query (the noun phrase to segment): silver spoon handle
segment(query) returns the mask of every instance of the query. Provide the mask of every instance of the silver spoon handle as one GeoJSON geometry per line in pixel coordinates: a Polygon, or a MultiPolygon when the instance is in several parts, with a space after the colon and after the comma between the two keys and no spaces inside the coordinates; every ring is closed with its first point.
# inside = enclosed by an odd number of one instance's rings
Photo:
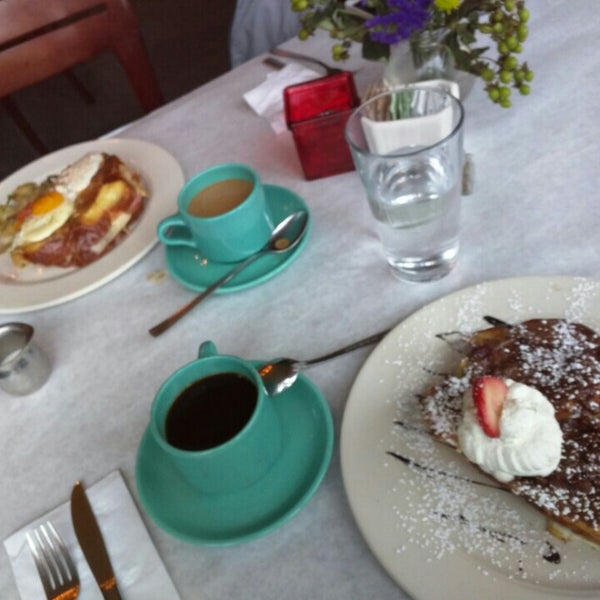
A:
{"type": "Polygon", "coordinates": [[[376,343],[385,337],[390,330],[388,329],[380,332],[337,350],[319,357],[305,361],[297,361],[303,366],[307,366],[331,359],[359,348],[365,346],[376,343]]]}
{"type": "Polygon", "coordinates": [[[156,338],[168,329],[193,308],[210,295],[217,289],[226,283],[246,267],[270,250],[266,249],[252,255],[236,265],[233,269],[212,284],[201,293],[195,297],[189,302],[181,307],[170,316],[150,329],[149,333],[156,338]]]}

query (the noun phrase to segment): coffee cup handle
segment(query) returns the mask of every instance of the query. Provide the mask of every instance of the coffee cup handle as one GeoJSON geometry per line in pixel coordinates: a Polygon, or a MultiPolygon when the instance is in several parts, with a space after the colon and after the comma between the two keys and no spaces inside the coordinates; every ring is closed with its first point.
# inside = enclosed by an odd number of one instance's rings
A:
{"type": "Polygon", "coordinates": [[[210,340],[202,343],[199,348],[198,354],[198,358],[205,358],[218,355],[217,349],[214,343],[210,340]]]}
{"type": "Polygon", "coordinates": [[[160,241],[166,245],[176,246],[178,245],[196,247],[191,233],[184,221],[179,215],[173,215],[166,218],[160,222],[157,228],[157,234],[160,241]]]}

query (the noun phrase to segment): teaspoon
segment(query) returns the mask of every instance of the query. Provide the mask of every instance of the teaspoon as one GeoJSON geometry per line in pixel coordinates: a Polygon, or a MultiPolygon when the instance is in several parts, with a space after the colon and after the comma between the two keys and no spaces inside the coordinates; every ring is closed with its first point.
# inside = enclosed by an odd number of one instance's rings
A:
{"type": "Polygon", "coordinates": [[[308,222],[308,213],[304,211],[298,211],[288,216],[275,227],[266,245],[259,251],[239,263],[230,271],[207,288],[201,293],[179,309],[169,317],[149,330],[150,334],[155,337],[160,335],[174,324],[199,303],[253,262],[262,256],[272,253],[278,254],[286,252],[296,247],[304,236],[308,222]]]}
{"type": "Polygon", "coordinates": [[[336,357],[367,345],[373,344],[381,340],[389,331],[389,329],[373,335],[340,349],[313,359],[304,361],[288,358],[282,358],[271,362],[264,365],[259,368],[259,373],[262,379],[263,384],[269,396],[277,395],[292,386],[296,380],[300,371],[304,368],[336,357]]]}

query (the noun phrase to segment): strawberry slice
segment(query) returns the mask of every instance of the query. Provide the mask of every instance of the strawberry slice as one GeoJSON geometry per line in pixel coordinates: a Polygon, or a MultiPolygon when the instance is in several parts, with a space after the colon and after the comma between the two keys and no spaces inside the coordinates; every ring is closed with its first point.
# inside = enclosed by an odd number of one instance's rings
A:
{"type": "Polygon", "coordinates": [[[501,379],[496,376],[481,376],[472,383],[472,391],[473,401],[476,408],[479,422],[485,434],[493,438],[500,437],[500,430],[499,426],[500,418],[504,404],[508,389],[506,383],[501,379]]]}

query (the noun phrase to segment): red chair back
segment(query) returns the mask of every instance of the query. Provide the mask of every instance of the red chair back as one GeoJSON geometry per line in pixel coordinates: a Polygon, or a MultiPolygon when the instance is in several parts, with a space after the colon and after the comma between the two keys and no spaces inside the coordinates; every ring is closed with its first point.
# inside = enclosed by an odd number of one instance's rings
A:
{"type": "Polygon", "coordinates": [[[0,0],[0,98],[67,70],[76,65],[85,62],[106,51],[114,52],[122,66],[143,109],[147,112],[161,105],[164,100],[142,39],[137,18],[128,0],[0,0]]]}

